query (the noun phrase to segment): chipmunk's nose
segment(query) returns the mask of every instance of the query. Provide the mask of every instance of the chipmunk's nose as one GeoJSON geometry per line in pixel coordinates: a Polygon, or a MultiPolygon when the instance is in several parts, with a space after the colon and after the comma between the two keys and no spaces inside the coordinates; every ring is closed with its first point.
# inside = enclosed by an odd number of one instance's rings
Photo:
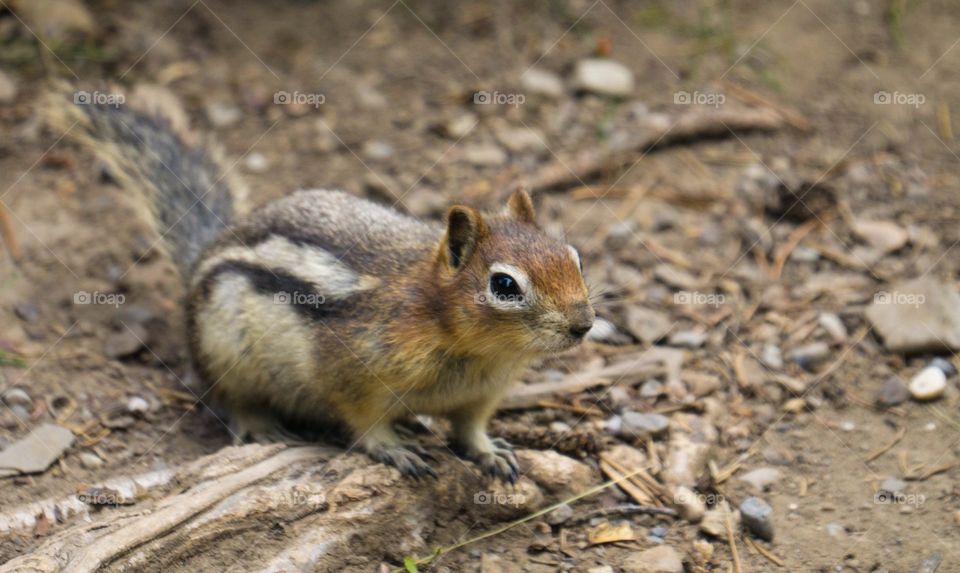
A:
{"type": "Polygon", "coordinates": [[[569,330],[571,335],[575,338],[583,338],[592,327],[595,317],[595,313],[592,307],[587,303],[580,303],[572,308],[570,314],[569,330]]]}

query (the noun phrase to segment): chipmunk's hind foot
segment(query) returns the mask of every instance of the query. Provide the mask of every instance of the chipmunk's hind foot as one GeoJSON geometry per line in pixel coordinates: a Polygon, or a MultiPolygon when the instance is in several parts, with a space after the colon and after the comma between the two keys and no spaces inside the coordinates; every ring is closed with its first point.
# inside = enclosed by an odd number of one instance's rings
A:
{"type": "Polygon", "coordinates": [[[263,444],[280,443],[301,446],[315,443],[307,437],[289,429],[278,419],[270,415],[242,413],[232,415],[230,419],[230,430],[237,445],[244,443],[258,443],[263,444]]]}

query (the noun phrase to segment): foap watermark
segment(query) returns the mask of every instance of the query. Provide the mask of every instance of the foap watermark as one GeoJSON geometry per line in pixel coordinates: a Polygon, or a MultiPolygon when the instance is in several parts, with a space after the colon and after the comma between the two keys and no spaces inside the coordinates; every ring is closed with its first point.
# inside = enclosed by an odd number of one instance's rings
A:
{"type": "Polygon", "coordinates": [[[912,306],[917,309],[920,305],[925,304],[926,299],[925,295],[916,293],[906,293],[895,291],[880,291],[874,295],[874,304],[881,305],[897,305],[912,306]]]}
{"type": "Polygon", "coordinates": [[[326,502],[324,496],[320,494],[309,493],[295,489],[288,492],[283,492],[279,493],[279,500],[281,504],[292,506],[308,506],[318,508],[325,506],[326,502]]]}
{"type": "Polygon", "coordinates": [[[125,303],[125,295],[117,293],[103,293],[96,291],[92,292],[84,291],[76,291],[73,296],[73,302],[77,305],[107,305],[117,307],[125,303]]]}
{"type": "Polygon", "coordinates": [[[880,505],[907,505],[915,508],[919,508],[925,503],[926,497],[922,494],[910,494],[902,492],[893,492],[881,490],[874,494],[874,503],[880,505]]]}
{"type": "Polygon", "coordinates": [[[890,92],[882,90],[875,92],[873,100],[876,105],[909,105],[918,108],[925,103],[926,99],[925,95],[920,93],[902,93],[898,91],[890,92]]]}
{"type": "Polygon", "coordinates": [[[675,505],[686,505],[692,503],[698,502],[709,507],[713,507],[723,502],[727,499],[721,494],[709,493],[704,494],[692,491],[685,488],[680,488],[674,494],[673,499],[675,505]]]}
{"type": "Polygon", "coordinates": [[[696,291],[679,291],[674,294],[674,304],[679,305],[685,305],[708,306],[718,307],[725,304],[725,295],[712,293],[704,293],[696,291]]]}
{"type": "Polygon", "coordinates": [[[681,105],[700,105],[718,107],[725,103],[726,99],[724,93],[710,92],[701,92],[699,91],[689,92],[681,90],[673,93],[674,104],[681,105]]]}
{"type": "Polygon", "coordinates": [[[496,91],[491,92],[482,90],[474,93],[472,102],[476,105],[510,105],[517,107],[524,104],[526,99],[525,95],[521,93],[508,93],[496,91]]]}
{"type": "Polygon", "coordinates": [[[491,293],[477,293],[474,298],[477,304],[520,305],[526,304],[526,296],[522,294],[500,295],[491,293]]]}
{"type": "Polygon", "coordinates": [[[317,108],[325,103],[325,95],[322,93],[315,93],[295,91],[289,92],[280,90],[274,93],[274,104],[281,105],[292,105],[290,104],[310,106],[317,108]]]}
{"type": "Polygon", "coordinates": [[[520,493],[513,493],[483,492],[478,492],[474,494],[474,503],[478,505],[508,505],[518,507],[526,503],[526,496],[520,493]]]}
{"type": "Polygon", "coordinates": [[[125,104],[125,95],[121,93],[98,92],[100,91],[89,92],[81,90],[73,93],[73,104],[80,105],[108,105],[118,107],[125,104]]]}
{"type": "Polygon", "coordinates": [[[286,291],[281,291],[274,294],[274,304],[283,305],[307,306],[318,307],[326,303],[325,296],[318,293],[312,292],[286,291]]]}

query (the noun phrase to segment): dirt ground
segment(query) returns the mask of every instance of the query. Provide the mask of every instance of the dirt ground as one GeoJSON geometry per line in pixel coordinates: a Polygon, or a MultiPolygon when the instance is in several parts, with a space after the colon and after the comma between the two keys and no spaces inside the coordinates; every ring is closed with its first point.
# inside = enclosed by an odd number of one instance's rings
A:
{"type": "MultiPolygon", "coordinates": [[[[41,126],[36,111],[48,80],[59,77],[92,92],[115,93],[160,83],[179,97],[195,129],[217,139],[258,205],[301,188],[340,188],[395,204],[417,216],[436,218],[455,200],[494,207],[497,187],[518,173],[609,144],[646,113],[672,117],[695,106],[743,106],[724,82],[735,84],[809,120],[810,130],[789,126],[771,133],[724,134],[631,156],[624,166],[535,196],[541,222],[579,247],[600,316],[618,328],[620,341],[598,340],[538,366],[528,382],[588,369],[651,346],[629,309],[645,307],[668,321],[653,344],[682,346],[670,333],[706,335],[684,353],[683,389],[651,397],[647,378],[619,380],[536,408],[501,412],[496,427],[550,427],[558,437],[578,429],[608,445],[623,441],[666,460],[671,446],[664,437],[634,442],[609,432],[609,419],[625,411],[693,413],[718,429],[710,455],[715,471],[741,466],[721,483],[699,483],[734,506],[755,493],[773,508],[774,541],[754,541],[783,561],[783,568],[738,540],[742,571],[912,571],[939,555],[941,572],[960,571],[960,419],[955,375],[941,399],[879,408],[875,398],[891,375],[907,382],[936,356],[960,364],[950,352],[906,355],[888,350],[863,316],[875,295],[908,278],[933,277],[958,285],[958,155],[948,112],[960,109],[960,14],[946,0],[634,2],[559,0],[544,3],[411,1],[338,3],[188,1],[137,3],[90,0],[91,23],[71,22],[69,10],[18,17],[0,2],[0,69],[15,83],[15,96],[0,104],[0,191],[18,247],[0,255],[0,390],[24,389],[30,405],[0,409],[0,448],[13,443],[43,422],[57,421],[78,435],[75,444],[45,473],[0,479],[0,513],[41,498],[64,496],[107,477],[178,465],[217,451],[232,441],[219,419],[195,399],[188,384],[178,277],[128,203],[88,154],[41,126]],[[628,66],[636,81],[628,96],[614,98],[573,89],[576,63],[599,54],[628,66]],[[785,217],[767,205],[780,180],[822,189],[837,203],[815,217],[785,217]],[[910,239],[887,253],[853,229],[855,220],[890,221],[910,239]],[[561,93],[536,93],[520,78],[532,67],[561,79],[561,93]],[[881,481],[906,478],[906,503],[877,502],[881,481]],[[802,368],[790,352],[816,341],[827,342],[827,355],[802,368]],[[739,477],[764,466],[780,474],[757,493],[739,477]],[[276,105],[279,93],[324,95],[320,105],[276,105]],[[765,344],[783,350],[783,367],[761,366],[765,344]],[[820,319],[825,312],[839,317],[846,335],[834,338],[820,319]],[[78,292],[112,295],[104,304],[79,304],[78,292]],[[795,236],[799,238],[777,277],[776,256],[795,236]],[[138,324],[146,345],[132,344],[123,324],[138,324]],[[474,103],[478,91],[501,97],[501,104],[474,103]],[[146,408],[129,413],[135,398],[146,400],[146,408]]],[[[733,571],[730,545],[677,518],[627,517],[635,538],[596,546],[579,542],[597,522],[570,526],[571,544],[541,519],[444,555],[421,570],[474,571],[634,570],[629,557],[662,543],[678,550],[689,571],[733,571]],[[710,542],[713,556],[697,561],[694,541],[710,542]]],[[[467,539],[491,527],[463,517],[438,526],[416,554],[467,539]]],[[[400,565],[404,555],[373,542],[355,549],[366,560],[357,570],[400,565]]],[[[31,551],[46,532],[3,533],[0,561],[31,551]]],[[[613,488],[573,504],[575,514],[631,501],[623,491],[613,488]]],[[[596,452],[565,450],[597,469],[596,452]]]]}

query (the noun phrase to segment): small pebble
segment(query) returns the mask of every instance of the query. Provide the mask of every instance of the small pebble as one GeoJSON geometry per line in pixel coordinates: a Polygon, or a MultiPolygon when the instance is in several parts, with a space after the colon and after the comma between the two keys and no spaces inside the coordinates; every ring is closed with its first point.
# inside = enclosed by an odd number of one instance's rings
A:
{"type": "Polygon", "coordinates": [[[855,431],[856,427],[855,423],[849,420],[841,422],[840,426],[841,430],[848,432],[855,431]]]}
{"type": "Polygon", "coordinates": [[[877,395],[876,402],[879,406],[886,408],[896,406],[905,402],[909,399],[910,393],[906,386],[898,376],[890,376],[883,384],[877,395]]]}
{"type": "Polygon", "coordinates": [[[820,252],[815,249],[806,247],[798,247],[790,254],[790,260],[801,263],[816,263],[821,258],[820,252]]]}
{"type": "Polygon", "coordinates": [[[572,507],[568,504],[563,504],[556,509],[549,513],[547,515],[545,519],[547,523],[553,526],[558,526],[563,524],[573,517],[574,511],[572,507]]]}
{"type": "Polygon", "coordinates": [[[503,149],[495,145],[487,144],[478,144],[463,147],[463,153],[464,159],[469,163],[478,166],[497,166],[503,164],[507,159],[507,154],[503,149]]]}
{"type": "Polygon", "coordinates": [[[668,339],[668,344],[677,347],[694,349],[699,348],[705,343],[707,337],[706,333],[692,330],[685,330],[676,332],[670,335],[668,339]]]}
{"type": "Polygon", "coordinates": [[[742,522],[745,528],[756,537],[768,541],[772,541],[774,537],[774,532],[772,520],[772,516],[773,510],[765,501],[757,497],[749,497],[742,502],[740,506],[740,510],[742,522]]]}
{"type": "Polygon", "coordinates": [[[643,398],[656,398],[664,393],[664,387],[662,383],[656,380],[651,379],[646,381],[641,385],[640,392],[640,396],[643,398]]]}
{"type": "Polygon", "coordinates": [[[788,358],[804,369],[812,369],[829,357],[831,353],[829,345],[824,342],[814,342],[796,348],[789,352],[788,358]]]}
{"type": "Polygon", "coordinates": [[[39,309],[33,302],[27,301],[21,301],[14,304],[14,311],[18,318],[26,322],[31,323],[35,322],[39,317],[39,309]]]}
{"type": "Polygon", "coordinates": [[[14,406],[18,406],[26,408],[32,408],[33,401],[27,392],[19,388],[12,388],[3,393],[3,402],[12,407],[14,406]]]}
{"type": "Polygon", "coordinates": [[[847,329],[839,317],[833,313],[822,313],[819,318],[819,324],[830,336],[835,342],[843,342],[847,339],[848,335],[847,329]]]}
{"type": "Polygon", "coordinates": [[[87,469],[95,469],[103,466],[103,460],[96,455],[90,452],[80,452],[78,456],[81,466],[87,469]]]}
{"type": "Polygon", "coordinates": [[[776,345],[770,344],[765,344],[761,353],[760,360],[764,365],[773,370],[781,370],[784,365],[780,349],[776,345]]]}
{"type": "Polygon", "coordinates": [[[946,377],[949,378],[957,374],[957,370],[953,363],[948,360],[941,357],[937,357],[932,360],[928,366],[938,368],[943,371],[946,377]]]}
{"type": "Polygon", "coordinates": [[[623,437],[631,439],[637,438],[642,439],[648,436],[657,436],[661,435],[667,431],[669,427],[669,419],[664,415],[653,413],[642,413],[631,411],[625,411],[621,417],[622,423],[619,434],[623,437]]]}
{"type": "Polygon", "coordinates": [[[947,386],[946,379],[946,375],[941,369],[934,366],[928,366],[919,372],[910,382],[908,387],[911,395],[916,401],[928,401],[935,400],[943,396],[947,386]]]}
{"type": "Polygon", "coordinates": [[[390,158],[394,155],[395,151],[394,147],[390,144],[386,142],[374,140],[370,140],[365,143],[363,147],[363,152],[365,156],[373,160],[382,161],[390,158]]]}
{"type": "Polygon", "coordinates": [[[258,152],[252,152],[246,156],[244,162],[247,170],[253,173],[264,173],[269,167],[269,163],[266,157],[262,154],[258,152]]]}
{"type": "Polygon", "coordinates": [[[559,97],[563,95],[564,87],[560,77],[549,71],[537,68],[531,68],[525,72],[521,78],[521,85],[524,90],[534,94],[538,94],[553,97],[559,97]]]}
{"type": "Polygon", "coordinates": [[[612,60],[596,58],[591,58],[578,61],[574,73],[574,85],[579,89],[597,94],[618,97],[630,96],[634,90],[634,77],[632,72],[622,64],[612,60]]]}
{"type": "Polygon", "coordinates": [[[665,538],[668,532],[667,528],[660,526],[652,527],[649,532],[651,536],[657,538],[661,539],[665,538]]]}
{"type": "Polygon", "coordinates": [[[146,399],[138,396],[129,397],[127,404],[127,411],[133,414],[141,414],[147,412],[149,409],[149,404],[146,399]]]}
{"type": "Polygon", "coordinates": [[[781,471],[775,468],[769,467],[760,467],[740,476],[739,481],[746,483],[757,493],[764,491],[776,483],[781,479],[782,475],[781,471]]]}
{"type": "Polygon", "coordinates": [[[826,529],[828,536],[836,538],[845,536],[846,530],[842,525],[835,523],[829,523],[826,525],[826,529]]]}
{"type": "Polygon", "coordinates": [[[897,494],[902,492],[906,489],[907,485],[905,481],[895,478],[888,478],[881,483],[880,490],[886,492],[897,494]]]}
{"type": "Polygon", "coordinates": [[[221,128],[228,127],[238,122],[242,116],[242,112],[240,108],[234,105],[218,102],[212,102],[207,104],[205,109],[208,119],[213,126],[217,128],[221,128]]]}

